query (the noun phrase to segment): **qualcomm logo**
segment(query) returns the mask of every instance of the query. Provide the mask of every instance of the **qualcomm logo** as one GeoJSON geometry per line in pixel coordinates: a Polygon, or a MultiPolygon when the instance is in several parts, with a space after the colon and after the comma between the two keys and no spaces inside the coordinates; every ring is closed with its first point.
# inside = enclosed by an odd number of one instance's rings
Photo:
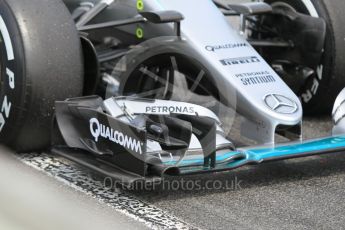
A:
{"type": "Polygon", "coordinates": [[[292,100],[287,97],[281,95],[275,94],[269,94],[265,96],[264,101],[267,106],[272,110],[278,113],[285,114],[291,114],[295,113],[298,109],[298,106],[296,102],[292,100]]]}
{"type": "Polygon", "coordinates": [[[222,45],[208,46],[205,47],[206,50],[209,51],[213,52],[224,49],[231,49],[235,48],[248,47],[249,45],[245,43],[236,43],[232,44],[226,44],[222,45]]]}
{"type": "Polygon", "coordinates": [[[90,120],[90,131],[96,142],[100,141],[99,140],[99,137],[102,137],[111,141],[127,149],[137,153],[142,154],[142,142],[126,135],[119,131],[113,129],[100,123],[98,119],[94,118],[93,118],[91,119],[90,120]]]}

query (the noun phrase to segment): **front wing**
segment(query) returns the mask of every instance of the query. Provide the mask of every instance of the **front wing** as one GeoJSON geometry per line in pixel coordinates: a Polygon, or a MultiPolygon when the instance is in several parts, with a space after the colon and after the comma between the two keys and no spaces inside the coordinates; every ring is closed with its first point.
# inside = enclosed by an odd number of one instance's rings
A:
{"type": "MultiPolygon", "coordinates": [[[[182,140],[188,140],[192,134],[188,132],[188,124],[198,125],[199,123],[208,125],[208,132],[212,126],[212,122],[196,122],[191,119],[187,122],[181,121],[185,126],[179,129],[175,127],[174,131],[179,130],[181,142],[174,134],[168,134],[176,140],[160,153],[154,152],[149,153],[148,139],[152,139],[152,133],[140,127],[133,126],[116,117],[106,114],[102,99],[95,97],[88,97],[68,100],[56,103],[56,129],[60,132],[55,132],[52,152],[78,163],[93,170],[119,180],[124,184],[130,184],[137,181],[148,181],[159,180],[166,176],[175,176],[232,170],[246,165],[259,164],[270,161],[282,160],[343,151],[345,150],[345,135],[332,136],[313,140],[293,142],[279,145],[271,145],[242,148],[232,148],[228,144],[226,148],[217,148],[216,131],[212,134],[208,133],[207,145],[201,143],[203,150],[201,154],[184,154],[187,150],[182,140]],[[168,148],[173,154],[166,154],[168,148]],[[210,150],[205,150],[210,146],[214,147],[210,150]]],[[[167,145],[160,140],[153,138],[162,144],[167,145]]],[[[154,103],[145,100],[144,103],[154,103]]]]}

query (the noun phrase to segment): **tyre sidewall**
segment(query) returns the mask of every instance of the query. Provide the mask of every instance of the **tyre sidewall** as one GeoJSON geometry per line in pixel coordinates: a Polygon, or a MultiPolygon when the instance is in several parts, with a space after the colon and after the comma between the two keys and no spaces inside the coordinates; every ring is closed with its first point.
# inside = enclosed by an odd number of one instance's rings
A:
{"type": "Polygon", "coordinates": [[[13,14],[5,1],[0,1],[0,28],[3,33],[1,33],[0,52],[1,77],[0,98],[0,142],[7,142],[14,139],[16,134],[20,128],[23,121],[23,116],[25,112],[24,107],[25,109],[23,98],[25,94],[25,89],[30,83],[25,80],[25,61],[23,44],[16,20],[13,14]],[[8,31],[9,39],[5,32],[8,31]],[[10,53],[13,53],[13,58],[11,57],[10,53]]]}
{"type": "Polygon", "coordinates": [[[14,56],[13,60],[3,59],[4,66],[12,66],[15,87],[11,88],[8,81],[8,75],[2,71],[1,77],[6,80],[1,87],[0,112],[6,111],[1,103],[7,98],[7,108],[9,112],[5,119],[5,124],[0,135],[0,142],[6,144],[19,152],[39,151],[50,147],[51,142],[52,120],[54,113],[54,105],[55,101],[81,96],[83,87],[83,66],[80,39],[74,22],[64,3],[60,0],[14,0],[0,0],[0,14],[3,18],[13,47],[14,56]]]}

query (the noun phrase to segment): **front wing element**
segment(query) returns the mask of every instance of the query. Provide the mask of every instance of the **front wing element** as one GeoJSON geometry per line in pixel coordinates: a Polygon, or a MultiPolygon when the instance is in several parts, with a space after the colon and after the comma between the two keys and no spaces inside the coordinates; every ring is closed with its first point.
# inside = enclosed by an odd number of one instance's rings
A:
{"type": "Polygon", "coordinates": [[[98,97],[84,97],[56,103],[56,129],[60,132],[55,132],[53,152],[99,172],[120,180],[124,183],[130,183],[140,180],[150,180],[161,178],[165,175],[173,176],[191,174],[231,170],[248,164],[258,164],[269,161],[295,158],[341,151],[345,150],[345,135],[334,136],[320,139],[276,145],[242,148],[235,148],[232,142],[226,139],[219,120],[215,114],[208,109],[188,103],[157,100],[147,100],[131,98],[112,98],[105,101],[98,97]]]}

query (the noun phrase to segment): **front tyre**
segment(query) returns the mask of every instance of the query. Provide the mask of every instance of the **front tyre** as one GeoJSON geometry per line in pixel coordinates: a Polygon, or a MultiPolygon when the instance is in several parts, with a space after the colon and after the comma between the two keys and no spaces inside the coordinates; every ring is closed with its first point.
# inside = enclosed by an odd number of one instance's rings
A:
{"type": "Polygon", "coordinates": [[[345,67],[344,63],[345,47],[345,29],[344,25],[345,19],[345,15],[342,10],[345,9],[345,0],[265,0],[268,3],[274,6],[272,7],[286,6],[300,13],[306,14],[315,17],[321,17],[326,21],[327,27],[326,37],[323,56],[320,63],[314,70],[315,74],[311,75],[307,80],[305,80],[296,93],[300,96],[304,109],[307,114],[311,114],[330,113],[336,97],[345,85],[345,67]]]}
{"type": "Polygon", "coordinates": [[[0,142],[5,143],[19,152],[44,149],[49,146],[54,103],[57,100],[62,100],[69,97],[80,96],[82,91],[82,58],[79,37],[68,11],[61,0],[0,0],[0,69],[1,73],[0,98],[0,142]]]}

